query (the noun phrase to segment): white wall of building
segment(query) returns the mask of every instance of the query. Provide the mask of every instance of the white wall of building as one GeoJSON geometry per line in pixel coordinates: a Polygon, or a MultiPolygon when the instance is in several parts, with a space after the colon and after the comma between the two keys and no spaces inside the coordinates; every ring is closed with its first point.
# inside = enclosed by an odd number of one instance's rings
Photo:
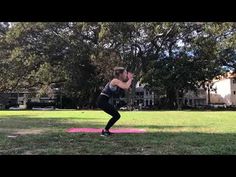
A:
{"type": "Polygon", "coordinates": [[[232,79],[223,79],[218,81],[213,84],[213,88],[217,90],[216,91],[212,91],[210,92],[211,94],[211,103],[224,103],[228,105],[231,105],[232,104],[231,95],[232,94],[231,91],[231,87],[232,79]]]}

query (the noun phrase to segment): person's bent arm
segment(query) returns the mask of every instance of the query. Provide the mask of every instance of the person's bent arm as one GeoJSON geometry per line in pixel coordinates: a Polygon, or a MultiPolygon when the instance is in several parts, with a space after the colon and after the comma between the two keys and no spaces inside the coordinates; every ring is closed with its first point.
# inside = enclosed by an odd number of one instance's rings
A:
{"type": "Polygon", "coordinates": [[[126,82],[122,82],[122,81],[118,79],[114,79],[111,81],[111,85],[113,86],[117,86],[121,88],[121,89],[128,90],[130,88],[133,78],[133,74],[129,72],[128,71],[128,75],[127,78],[128,76],[128,81],[126,82]]]}
{"type": "Polygon", "coordinates": [[[116,85],[117,86],[123,89],[128,90],[132,82],[133,78],[130,78],[127,82],[123,82],[117,79],[113,79],[111,82],[111,85],[114,86],[116,85]]]}

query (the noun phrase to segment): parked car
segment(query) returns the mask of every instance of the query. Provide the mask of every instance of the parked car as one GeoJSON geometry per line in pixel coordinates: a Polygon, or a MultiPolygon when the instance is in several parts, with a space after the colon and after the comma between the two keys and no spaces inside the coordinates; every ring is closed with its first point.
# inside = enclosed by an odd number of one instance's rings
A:
{"type": "Polygon", "coordinates": [[[23,108],[17,107],[10,107],[9,110],[21,110],[23,108]]]}
{"type": "Polygon", "coordinates": [[[226,108],[228,106],[224,103],[220,103],[218,104],[209,104],[209,107],[214,108],[226,108]]]}
{"type": "Polygon", "coordinates": [[[128,110],[128,108],[126,107],[121,107],[120,110],[128,110]]]}
{"type": "Polygon", "coordinates": [[[48,106],[46,107],[34,107],[31,109],[36,110],[54,110],[54,107],[52,106],[48,106]]]}

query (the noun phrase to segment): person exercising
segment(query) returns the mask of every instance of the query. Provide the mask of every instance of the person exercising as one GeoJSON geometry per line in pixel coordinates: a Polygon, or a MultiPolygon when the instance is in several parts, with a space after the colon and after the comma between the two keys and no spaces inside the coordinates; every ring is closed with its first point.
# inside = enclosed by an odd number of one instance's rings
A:
{"type": "Polygon", "coordinates": [[[101,135],[102,136],[107,136],[111,135],[111,132],[108,130],[119,120],[120,116],[120,115],[118,111],[114,106],[109,103],[109,99],[115,95],[122,93],[124,91],[129,89],[131,85],[133,78],[133,74],[129,72],[127,72],[125,68],[121,67],[115,67],[114,69],[113,76],[114,77],[112,80],[108,82],[100,94],[97,100],[97,106],[101,109],[108,114],[112,116],[112,117],[108,122],[104,129],[102,130],[101,135]]]}

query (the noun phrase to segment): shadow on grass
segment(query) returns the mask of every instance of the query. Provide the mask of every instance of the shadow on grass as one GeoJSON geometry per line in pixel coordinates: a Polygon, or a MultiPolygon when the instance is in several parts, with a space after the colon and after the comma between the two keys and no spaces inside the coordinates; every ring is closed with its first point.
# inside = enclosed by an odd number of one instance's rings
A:
{"type": "MultiPolygon", "coordinates": [[[[81,118],[83,117],[76,118],[72,117],[62,118],[44,118],[37,117],[39,118],[33,118],[32,116],[12,115],[8,115],[10,116],[5,116],[2,118],[0,118],[0,133],[2,128],[45,128],[49,127],[62,128],[99,128],[104,127],[106,123],[109,119],[101,121],[101,119],[97,118],[81,118]]],[[[152,129],[171,129],[192,128],[203,128],[203,126],[179,126],[159,125],[148,125],[150,124],[142,125],[123,125],[117,124],[113,127],[126,128],[131,128],[152,129]]]]}
{"type": "Polygon", "coordinates": [[[205,126],[177,126],[161,125],[131,125],[133,126],[129,125],[117,125],[120,127],[128,127],[141,128],[148,129],[146,128],[151,129],[169,129],[173,128],[171,129],[182,128],[202,128],[205,126]]]}
{"type": "Polygon", "coordinates": [[[16,119],[14,118],[22,119],[70,119],[75,120],[73,119],[78,120],[76,119],[81,120],[81,119],[84,120],[95,120],[100,119],[102,118],[98,118],[84,117],[60,117],[58,114],[58,117],[47,117],[45,116],[41,117],[38,115],[33,116],[35,115],[4,115],[0,117],[0,121],[2,119],[16,119]]]}
{"type": "MultiPolygon", "coordinates": [[[[236,155],[236,133],[200,133],[192,131],[186,132],[171,132],[171,129],[182,128],[199,128],[199,126],[170,126],[148,125],[118,125],[113,128],[121,127],[140,128],[164,129],[167,128],[169,132],[149,132],[137,134],[116,134],[106,138],[100,137],[100,133],[69,133],[65,132],[66,129],[74,127],[88,127],[99,128],[104,127],[105,123],[100,120],[102,119],[88,118],[90,121],[70,121],[72,118],[34,118],[30,116],[19,115],[15,116],[10,115],[0,119],[0,154],[36,154],[77,154],[82,155],[86,154],[97,155],[106,155],[119,154],[123,155],[134,154],[147,155],[152,154],[156,155],[171,154],[206,154],[221,155],[232,154],[236,155]],[[7,136],[13,132],[11,131],[21,131],[24,133],[13,137],[7,136]],[[38,133],[38,129],[42,129],[42,132],[38,133]],[[26,133],[31,131],[35,133],[26,133]]],[[[86,118],[78,118],[78,120],[86,120],[86,118]]]]}
{"type": "Polygon", "coordinates": [[[118,155],[116,154],[125,155],[167,155],[171,154],[176,155],[219,155],[236,154],[236,134],[232,133],[218,134],[199,133],[191,132],[164,132],[136,134],[115,134],[109,137],[102,137],[97,133],[82,133],[48,132],[47,134],[33,135],[26,135],[17,137],[13,139],[7,137],[0,133],[0,154],[31,154],[36,155],[41,154],[52,155],[56,154],[65,155],[63,154],[72,155],[118,155]]]}

